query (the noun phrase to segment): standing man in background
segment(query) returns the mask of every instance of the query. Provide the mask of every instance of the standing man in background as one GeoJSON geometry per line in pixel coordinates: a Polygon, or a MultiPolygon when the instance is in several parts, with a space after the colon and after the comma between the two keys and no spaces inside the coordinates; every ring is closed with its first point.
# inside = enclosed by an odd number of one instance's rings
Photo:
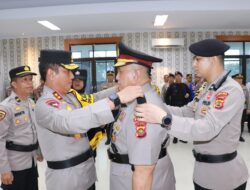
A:
{"type": "Polygon", "coordinates": [[[112,87],[115,86],[116,82],[115,84],[115,77],[114,73],[115,75],[114,71],[108,70],[106,73],[106,77],[107,81],[103,84],[101,86],[101,90],[104,90],[112,87]]]}
{"type": "Polygon", "coordinates": [[[160,94],[163,101],[164,101],[164,97],[167,89],[169,86],[169,75],[165,74],[164,77],[164,83],[161,90],[161,94],[160,94]]]}
{"type": "MultiPolygon", "coordinates": [[[[190,95],[191,97],[190,92],[188,86],[184,83],[182,81],[182,73],[178,71],[176,71],[175,74],[175,82],[169,86],[169,87],[166,92],[165,97],[165,101],[167,105],[181,107],[187,104],[189,101],[190,95]]],[[[174,137],[173,142],[175,145],[178,141],[178,138],[174,137]]],[[[187,142],[185,141],[180,141],[185,143],[187,142]]]]}
{"type": "Polygon", "coordinates": [[[192,74],[187,74],[186,77],[186,83],[189,89],[190,93],[189,101],[192,101],[194,97],[195,93],[194,92],[194,85],[193,81],[192,74]]]}
{"type": "Polygon", "coordinates": [[[141,87],[129,87],[116,93],[114,88],[106,91],[95,94],[95,100],[102,99],[83,108],[81,102],[79,102],[74,93],[70,91],[72,84],[73,75],[72,71],[78,68],[77,64],[71,63],[71,52],[59,50],[42,50],[40,54],[39,63],[39,71],[42,79],[45,83],[42,97],[39,98],[35,110],[36,120],[38,125],[37,128],[39,141],[43,155],[47,162],[48,167],[46,173],[46,186],[47,190],[95,190],[94,184],[96,180],[96,174],[92,152],[86,132],[90,129],[98,127],[114,121],[111,110],[117,109],[121,103],[126,103],[131,101],[137,97],[143,95],[141,87]]]}
{"type": "Polygon", "coordinates": [[[38,142],[35,123],[34,113],[35,103],[30,97],[33,91],[33,76],[37,73],[32,72],[29,66],[21,66],[10,70],[9,74],[11,81],[12,92],[11,92],[10,96],[0,103],[0,171],[3,190],[38,190],[38,173],[36,164],[36,160],[42,161],[43,159],[41,154],[38,150],[38,142]]]}
{"type": "Polygon", "coordinates": [[[184,140],[193,141],[194,145],[193,153],[196,161],[195,164],[193,176],[195,190],[245,190],[247,182],[249,176],[247,167],[241,156],[237,152],[241,130],[240,123],[245,100],[244,94],[240,85],[229,76],[229,72],[224,72],[224,54],[230,47],[223,42],[215,39],[208,39],[192,44],[189,48],[191,52],[195,55],[194,68],[197,74],[207,81],[207,86],[198,94],[196,98],[186,106],[179,108],[166,105],[164,110],[151,104],[139,105],[136,109],[136,115],[139,121],[156,123],[160,123],[165,127],[169,134],[184,140]]]}
{"type": "Polygon", "coordinates": [[[241,121],[241,132],[240,139],[238,139],[242,142],[245,142],[245,140],[242,136],[242,134],[244,130],[244,122],[247,121],[247,114],[250,113],[250,101],[249,97],[250,99],[249,93],[246,87],[243,83],[243,79],[244,79],[243,75],[238,73],[238,74],[233,75],[232,78],[238,82],[242,88],[243,91],[245,96],[245,102],[243,111],[241,121]]]}

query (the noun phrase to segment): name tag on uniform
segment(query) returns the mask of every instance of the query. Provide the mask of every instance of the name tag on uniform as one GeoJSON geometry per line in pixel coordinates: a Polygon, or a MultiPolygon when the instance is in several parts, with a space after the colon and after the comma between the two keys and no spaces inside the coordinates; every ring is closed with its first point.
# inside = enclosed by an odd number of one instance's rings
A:
{"type": "Polygon", "coordinates": [[[23,111],[20,112],[18,112],[13,115],[16,117],[21,115],[26,113],[23,111]]]}
{"type": "Polygon", "coordinates": [[[204,100],[203,103],[203,105],[209,106],[211,103],[212,102],[208,101],[204,100]]]}

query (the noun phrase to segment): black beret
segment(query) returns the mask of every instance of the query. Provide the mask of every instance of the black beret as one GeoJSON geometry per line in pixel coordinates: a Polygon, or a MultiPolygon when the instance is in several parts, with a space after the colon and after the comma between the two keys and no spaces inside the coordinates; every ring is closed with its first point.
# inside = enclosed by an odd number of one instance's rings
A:
{"type": "Polygon", "coordinates": [[[115,67],[117,67],[124,66],[124,65],[133,63],[145,66],[151,68],[152,68],[152,63],[155,62],[162,62],[162,59],[154,57],[149,55],[132,49],[128,47],[122,43],[119,43],[118,47],[119,49],[119,55],[116,65],[115,63],[115,67]]]}
{"type": "Polygon", "coordinates": [[[11,80],[15,79],[13,78],[21,77],[29,75],[37,75],[36,73],[32,72],[29,66],[20,66],[15,68],[14,68],[9,71],[9,75],[11,80]]]}
{"type": "Polygon", "coordinates": [[[224,55],[224,53],[231,47],[229,46],[223,42],[219,40],[215,39],[207,39],[198,42],[191,45],[190,45],[189,49],[194,55],[198,56],[207,57],[211,57],[220,55],[224,55]]]}
{"type": "Polygon", "coordinates": [[[66,68],[66,69],[73,70],[77,68],[79,66],[73,63],[72,62],[71,56],[71,52],[62,50],[41,50],[39,60],[40,64],[57,64],[62,66],[66,68]]]}
{"type": "Polygon", "coordinates": [[[82,69],[78,69],[73,73],[74,75],[74,79],[86,80],[87,78],[87,70],[82,69]]]}

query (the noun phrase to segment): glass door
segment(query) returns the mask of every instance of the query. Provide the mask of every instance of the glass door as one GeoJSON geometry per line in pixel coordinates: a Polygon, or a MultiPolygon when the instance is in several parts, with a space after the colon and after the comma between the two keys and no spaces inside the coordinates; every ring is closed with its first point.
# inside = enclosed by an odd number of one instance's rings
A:
{"type": "Polygon", "coordinates": [[[230,57],[226,57],[225,59],[224,57],[224,67],[226,71],[230,71],[231,70],[230,74],[231,76],[235,74],[242,73],[242,58],[232,57],[228,58],[230,57]]]}
{"type": "Polygon", "coordinates": [[[98,44],[76,45],[72,45],[71,48],[72,56],[75,63],[79,65],[80,69],[86,69],[88,74],[86,90],[85,92],[88,93],[92,93],[97,91],[100,90],[100,86],[105,82],[106,82],[106,72],[109,70],[115,71],[113,66],[115,63],[117,57],[116,44],[116,43],[113,44],[98,44]]]}
{"type": "Polygon", "coordinates": [[[116,60],[114,59],[112,60],[96,60],[96,75],[97,87],[97,91],[100,91],[101,89],[102,84],[106,82],[107,80],[106,76],[106,72],[110,70],[113,71],[114,71],[114,65],[116,60]]]}

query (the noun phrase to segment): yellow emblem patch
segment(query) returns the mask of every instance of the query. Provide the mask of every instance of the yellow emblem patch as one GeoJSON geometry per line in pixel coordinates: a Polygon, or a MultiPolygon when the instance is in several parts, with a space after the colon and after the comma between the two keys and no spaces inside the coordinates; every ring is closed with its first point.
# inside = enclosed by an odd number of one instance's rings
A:
{"type": "Polygon", "coordinates": [[[6,112],[2,110],[0,110],[0,121],[4,119],[6,115],[6,112]]]}
{"type": "Polygon", "coordinates": [[[29,67],[25,66],[24,69],[26,71],[30,71],[29,67]]]}

